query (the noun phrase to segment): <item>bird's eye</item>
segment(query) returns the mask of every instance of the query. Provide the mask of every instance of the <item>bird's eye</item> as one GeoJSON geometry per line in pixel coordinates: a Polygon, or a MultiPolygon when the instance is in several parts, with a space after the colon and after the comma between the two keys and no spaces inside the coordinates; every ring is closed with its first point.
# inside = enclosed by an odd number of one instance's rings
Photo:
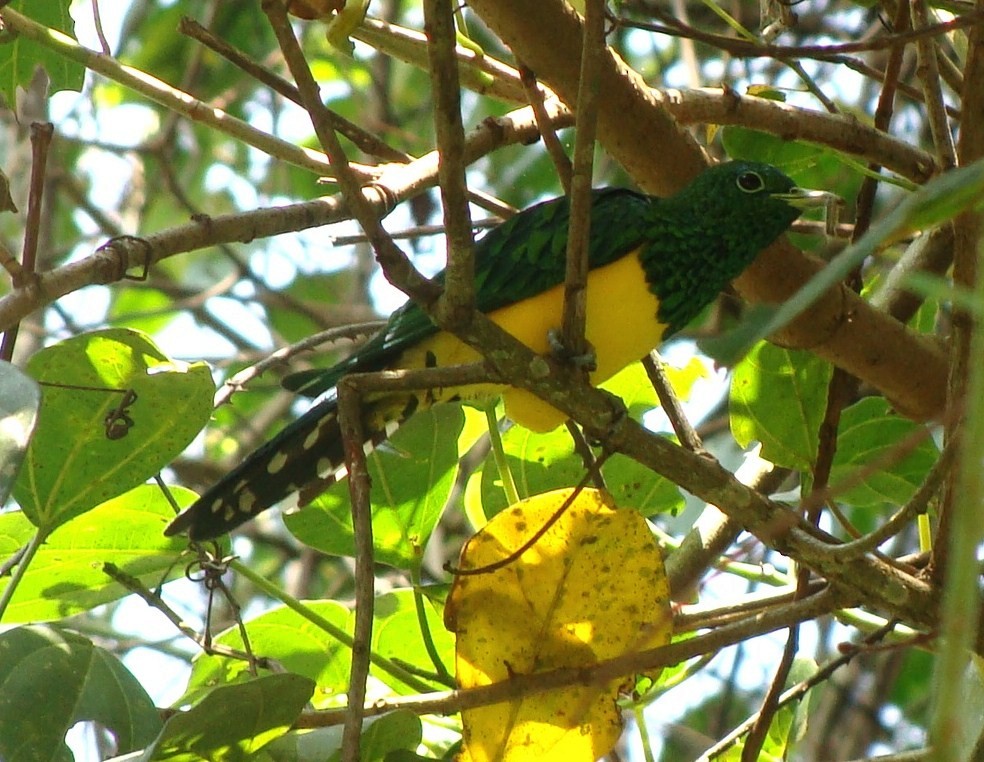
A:
{"type": "Polygon", "coordinates": [[[736,182],[738,186],[742,191],[750,193],[756,192],[760,190],[764,187],[764,181],[761,175],[753,171],[745,171],[738,175],[736,182]]]}

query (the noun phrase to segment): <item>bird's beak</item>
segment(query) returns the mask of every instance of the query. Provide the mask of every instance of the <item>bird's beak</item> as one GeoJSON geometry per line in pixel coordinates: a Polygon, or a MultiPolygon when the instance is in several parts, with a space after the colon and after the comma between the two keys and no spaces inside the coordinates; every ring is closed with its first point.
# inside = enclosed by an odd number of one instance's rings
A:
{"type": "Polygon", "coordinates": [[[843,202],[837,195],[826,191],[812,190],[795,187],[788,192],[770,194],[772,198],[781,200],[798,209],[807,209],[842,204],[843,202]]]}

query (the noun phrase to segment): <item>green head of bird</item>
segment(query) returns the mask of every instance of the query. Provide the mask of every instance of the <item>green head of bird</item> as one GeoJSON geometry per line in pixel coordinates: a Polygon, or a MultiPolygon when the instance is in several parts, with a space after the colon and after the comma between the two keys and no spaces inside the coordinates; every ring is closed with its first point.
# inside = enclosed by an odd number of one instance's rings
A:
{"type": "Polygon", "coordinates": [[[736,277],[767,247],[788,229],[806,208],[822,204],[826,194],[799,189],[793,180],[774,166],[756,162],[734,161],[717,165],[704,171],[678,193],[668,198],[653,199],[649,222],[648,244],[641,255],[649,282],[660,298],[660,317],[669,327],[668,335],[684,327],[732,280],[736,277]]]}

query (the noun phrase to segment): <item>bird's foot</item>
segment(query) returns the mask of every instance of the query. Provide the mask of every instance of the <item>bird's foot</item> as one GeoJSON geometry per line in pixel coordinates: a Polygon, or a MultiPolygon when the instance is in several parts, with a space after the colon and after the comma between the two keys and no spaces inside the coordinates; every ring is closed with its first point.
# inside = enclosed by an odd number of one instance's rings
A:
{"type": "Polygon", "coordinates": [[[594,349],[589,342],[585,341],[584,345],[586,350],[582,352],[574,352],[565,343],[560,329],[553,328],[548,331],[548,342],[551,354],[557,361],[568,364],[578,369],[593,372],[597,367],[597,357],[594,349]]]}

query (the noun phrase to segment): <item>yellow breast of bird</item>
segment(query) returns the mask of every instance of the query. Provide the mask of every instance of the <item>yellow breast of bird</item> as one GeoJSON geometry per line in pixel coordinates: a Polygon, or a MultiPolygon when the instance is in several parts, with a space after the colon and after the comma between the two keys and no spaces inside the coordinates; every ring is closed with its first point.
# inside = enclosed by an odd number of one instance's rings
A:
{"type": "MultiPolygon", "coordinates": [[[[595,354],[597,367],[590,375],[592,384],[599,384],[658,346],[666,327],[657,320],[658,298],[649,291],[639,259],[633,252],[606,266],[592,270],[588,279],[585,335],[595,354]]],[[[489,313],[490,319],[536,352],[542,354],[550,353],[549,332],[560,328],[563,311],[564,287],[559,285],[530,298],[489,313]]],[[[562,424],[566,418],[563,413],[524,390],[498,385],[485,384],[462,388],[434,390],[429,399],[436,402],[454,399],[477,399],[503,394],[507,416],[521,425],[537,432],[548,431],[562,424]]],[[[397,366],[406,368],[435,367],[472,363],[480,359],[480,354],[447,332],[440,332],[403,353],[397,366]]]]}

